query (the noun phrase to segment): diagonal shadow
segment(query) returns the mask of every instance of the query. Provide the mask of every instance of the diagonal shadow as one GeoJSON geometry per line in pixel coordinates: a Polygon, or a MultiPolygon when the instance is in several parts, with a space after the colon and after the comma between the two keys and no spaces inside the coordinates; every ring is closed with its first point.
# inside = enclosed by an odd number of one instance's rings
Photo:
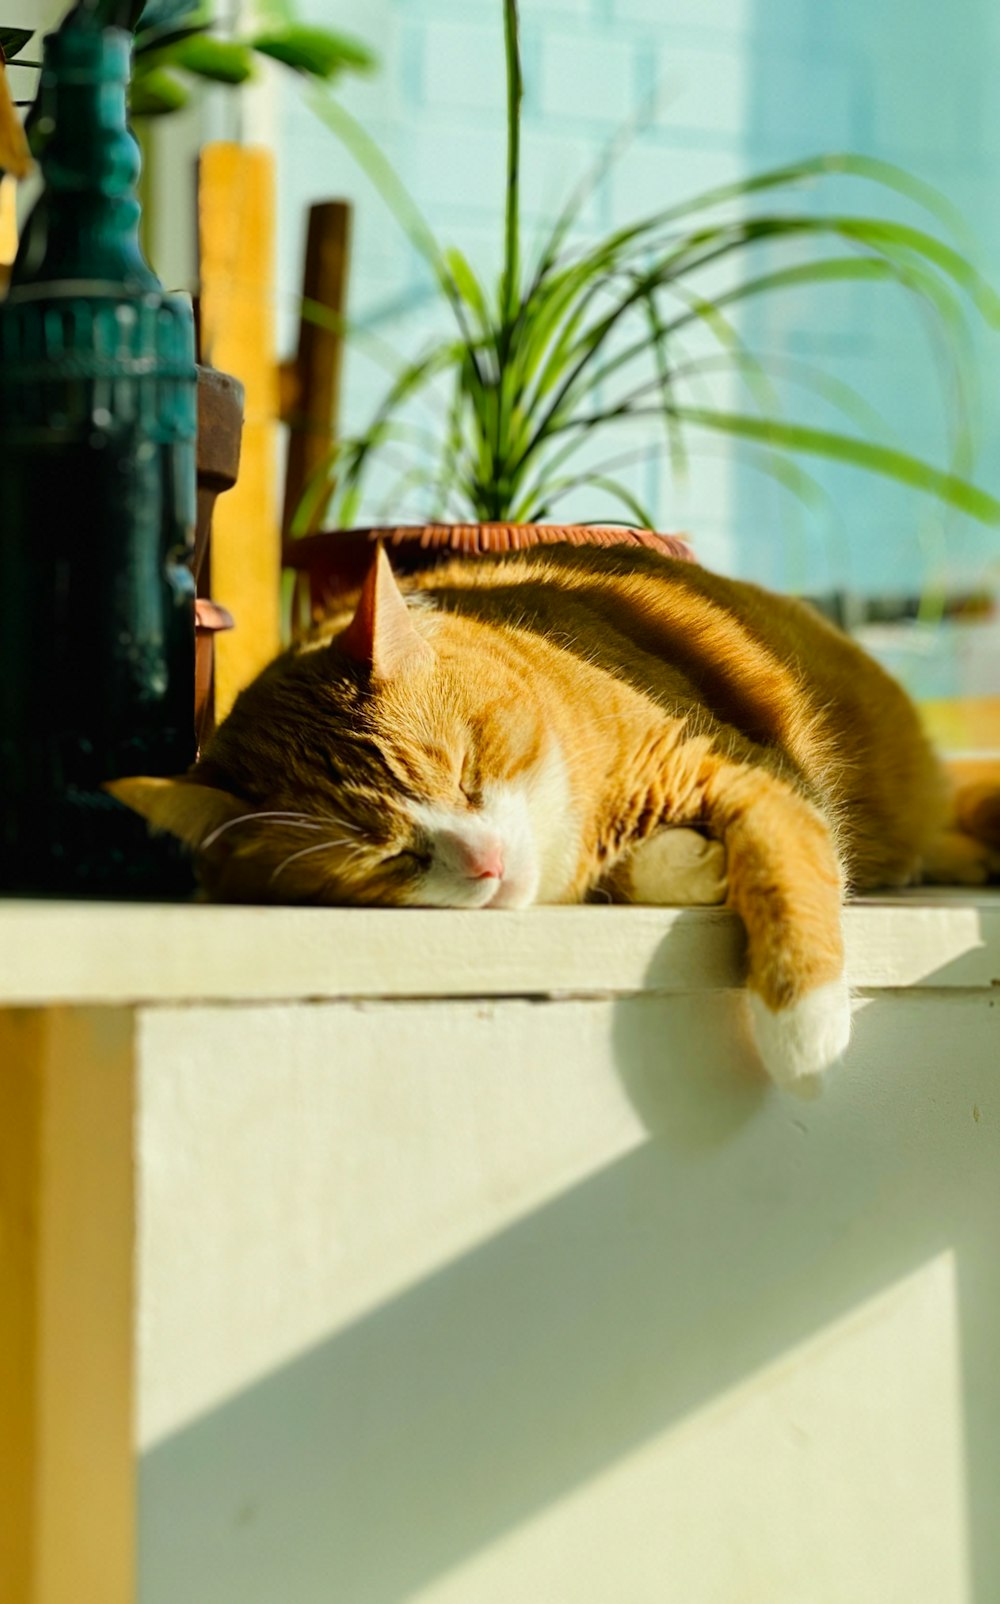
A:
{"type": "MultiPolygon", "coordinates": [[[[889,1159],[904,1154],[906,1168],[888,1162],[877,1190],[872,1254],[886,1253],[884,1282],[892,1281],[893,1248],[935,1233],[955,1252],[958,1281],[971,1602],[991,1604],[1000,1596],[1000,1397],[996,1356],[1000,1342],[1000,993],[959,989],[967,973],[963,954],[924,975],[922,989],[859,991],[848,1065],[822,1084],[821,1099],[840,1096],[840,1076],[851,1076],[861,1099],[853,1108],[859,1142],[846,1142],[840,1153],[844,1201],[853,1208],[864,1172],[857,1167],[873,1139],[889,1159]]],[[[617,1060],[624,1086],[646,1129],[659,1141],[692,1154],[727,1140],[746,1118],[754,1100],[753,1070],[734,1082],[732,1063],[706,1052],[713,1096],[705,1097],[705,1062],[674,1061],[671,1075],[663,1075],[660,1044],[623,1015],[617,1060]]],[[[793,1123],[814,1135],[827,1128],[824,1116],[803,1108],[793,1123]]],[[[933,903],[953,901],[969,907],[968,891],[932,892],[933,903]]],[[[656,956],[657,971],[669,968],[669,943],[680,935],[674,927],[656,956]]],[[[750,1027],[742,1010],[737,1025],[746,1050],[750,1027]]],[[[1000,897],[980,890],[976,899],[996,907],[1000,897]]]]}
{"type": "MultiPolygon", "coordinates": [[[[735,1044],[738,993],[717,993],[709,1010],[703,994],[687,998],[635,997],[617,1005],[616,1054],[621,1072],[654,1135],[651,1140],[160,1444],[146,1455],[141,1471],[140,1594],[146,1604],[274,1604],[390,1604],[441,1572],[944,1248],[956,1249],[962,1270],[973,1546],[978,1577],[1000,1577],[1000,1536],[993,1527],[998,1469],[995,1369],[985,1333],[997,1293],[990,1224],[1000,1218],[998,1122],[973,1124],[971,1106],[990,1107],[999,1014],[982,1010],[956,1064],[948,1007],[916,995],[872,1002],[860,1015],[851,1061],[816,1103],[798,1104],[763,1090],[735,1044]],[[709,1118],[691,1116],[707,1099],[693,1063],[673,1062],[664,1032],[686,1040],[694,1027],[703,1034],[698,1060],[737,1067],[712,1083],[709,1118]]],[[[981,1579],[977,1601],[995,1598],[981,1579]]]]}

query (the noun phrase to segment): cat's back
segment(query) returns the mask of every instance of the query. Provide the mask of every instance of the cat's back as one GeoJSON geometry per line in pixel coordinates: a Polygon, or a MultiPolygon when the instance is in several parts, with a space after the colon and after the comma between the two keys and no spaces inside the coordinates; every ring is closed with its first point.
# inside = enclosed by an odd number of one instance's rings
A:
{"type": "Polygon", "coordinates": [[[428,594],[437,608],[485,620],[499,628],[531,629],[569,652],[576,652],[674,706],[678,696],[691,695],[721,720],[763,744],[794,742],[794,728],[836,705],[862,713],[881,692],[895,705],[907,700],[880,667],[807,604],[643,548],[558,546],[491,559],[457,562],[410,581],[412,587],[428,594]]]}
{"type": "Polygon", "coordinates": [[[900,687],[857,645],[805,603],[643,548],[564,547],[519,552],[497,559],[457,562],[411,582],[444,610],[476,617],[502,628],[528,629],[631,683],[672,712],[697,718],[701,709],[765,753],[781,754],[847,820],[858,883],[879,883],[886,873],[885,841],[899,839],[906,863],[916,843],[938,828],[945,808],[945,784],[912,705],[900,687]]]}

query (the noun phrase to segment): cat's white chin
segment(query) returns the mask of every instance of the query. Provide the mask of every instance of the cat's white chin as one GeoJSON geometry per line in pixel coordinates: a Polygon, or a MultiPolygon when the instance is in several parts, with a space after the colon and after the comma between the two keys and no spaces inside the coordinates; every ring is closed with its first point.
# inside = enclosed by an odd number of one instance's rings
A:
{"type": "Polygon", "coordinates": [[[410,906],[464,909],[516,909],[529,907],[536,899],[537,874],[499,879],[460,879],[451,875],[432,872],[408,894],[406,901],[410,906]]]}
{"type": "Polygon", "coordinates": [[[513,910],[526,908],[536,903],[538,888],[538,876],[535,871],[503,879],[486,905],[490,909],[513,910]]]}
{"type": "Polygon", "coordinates": [[[848,985],[841,979],[816,988],[787,1009],[773,1010],[752,990],[748,993],[755,1040],[763,1063],[772,1079],[781,1087],[806,1089],[810,1082],[840,1061],[848,1047],[851,1031],[851,1006],[848,985]]]}
{"type": "Polygon", "coordinates": [[[538,899],[541,877],[541,856],[537,842],[532,793],[526,785],[508,784],[489,787],[478,811],[419,802],[410,805],[414,820],[431,840],[431,866],[406,899],[413,905],[442,907],[514,909],[527,907],[538,899]],[[501,874],[476,874],[477,866],[500,859],[501,874]]]}

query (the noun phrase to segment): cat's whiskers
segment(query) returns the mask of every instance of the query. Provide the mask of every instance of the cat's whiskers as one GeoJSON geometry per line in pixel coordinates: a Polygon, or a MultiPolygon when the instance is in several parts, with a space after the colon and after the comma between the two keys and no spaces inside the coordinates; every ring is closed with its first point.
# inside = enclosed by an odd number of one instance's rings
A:
{"type": "Polygon", "coordinates": [[[200,844],[200,850],[204,850],[214,844],[225,832],[239,824],[263,820],[280,820],[291,827],[318,830],[323,826],[305,814],[281,810],[267,810],[250,812],[226,821],[203,838],[200,844]]]}
{"type": "Polygon", "coordinates": [[[309,817],[334,826],[347,831],[354,836],[361,837],[365,834],[361,828],[350,823],[345,819],[332,813],[324,811],[324,812],[309,815],[309,817]]]}
{"type": "Polygon", "coordinates": [[[331,850],[340,847],[346,847],[350,849],[348,856],[358,855],[359,846],[345,838],[341,840],[333,840],[327,839],[321,842],[299,850],[286,857],[272,872],[269,878],[269,884],[273,884],[280,874],[291,864],[300,859],[320,851],[331,850]]]}

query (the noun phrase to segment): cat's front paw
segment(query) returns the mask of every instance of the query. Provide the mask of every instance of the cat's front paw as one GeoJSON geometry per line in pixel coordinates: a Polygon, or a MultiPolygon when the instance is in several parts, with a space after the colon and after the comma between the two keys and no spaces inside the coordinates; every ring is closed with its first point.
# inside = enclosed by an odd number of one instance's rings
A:
{"type": "Polygon", "coordinates": [[[705,837],[693,829],[675,827],[661,830],[633,850],[624,867],[623,891],[626,900],[639,904],[682,906],[715,906],[724,903],[727,892],[726,853],[721,841],[705,837]]]}
{"type": "Polygon", "coordinates": [[[799,1087],[837,1063],[846,1052],[851,1032],[851,1010],[849,990],[842,978],[813,989],[789,1007],[773,1011],[755,991],[749,991],[750,1008],[757,1047],[765,1067],[773,1080],[785,1088],[799,1087]]]}

